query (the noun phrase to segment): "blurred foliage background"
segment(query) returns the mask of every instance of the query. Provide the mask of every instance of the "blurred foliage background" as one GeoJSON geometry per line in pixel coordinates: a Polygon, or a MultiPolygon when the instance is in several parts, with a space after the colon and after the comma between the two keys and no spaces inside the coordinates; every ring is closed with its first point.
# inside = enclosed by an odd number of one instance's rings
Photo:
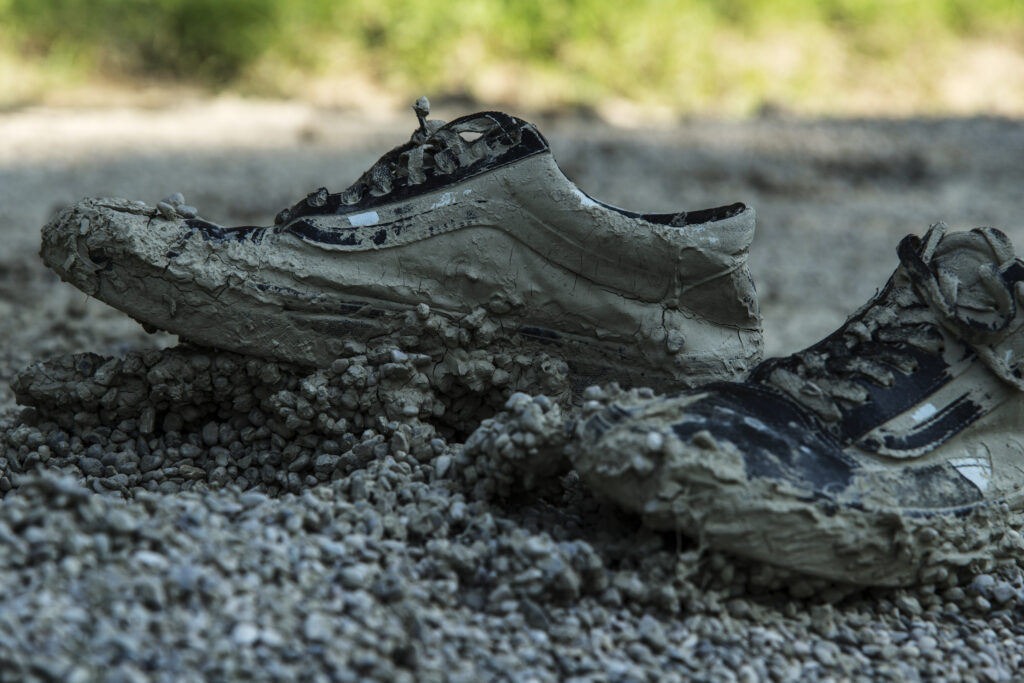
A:
{"type": "Polygon", "coordinates": [[[420,93],[464,97],[490,104],[540,108],[625,108],[670,117],[688,113],[742,115],[773,109],[818,114],[1024,113],[1024,0],[449,0],[442,2],[383,0],[0,0],[0,107],[72,99],[88,90],[132,92],[150,89],[297,98],[334,106],[348,106],[367,93],[391,94],[403,100],[420,93]]]}

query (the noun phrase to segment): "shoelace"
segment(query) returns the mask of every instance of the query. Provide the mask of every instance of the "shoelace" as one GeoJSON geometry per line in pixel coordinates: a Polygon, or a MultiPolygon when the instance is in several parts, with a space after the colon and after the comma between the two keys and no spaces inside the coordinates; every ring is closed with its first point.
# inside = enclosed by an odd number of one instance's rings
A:
{"type": "MultiPolygon", "coordinates": [[[[368,194],[376,198],[389,194],[399,185],[417,185],[438,174],[451,175],[489,156],[497,156],[520,143],[521,131],[517,128],[508,131],[486,114],[465,117],[450,123],[439,120],[428,120],[430,105],[426,97],[421,97],[413,107],[421,126],[412,135],[410,141],[392,150],[383,156],[354,183],[340,194],[341,204],[356,205],[368,194]]],[[[325,205],[330,194],[326,187],[308,194],[305,202],[310,206],[317,207],[325,205]]],[[[287,209],[279,213],[275,223],[279,224],[289,220],[293,212],[287,209]]]]}
{"type": "Polygon", "coordinates": [[[941,268],[933,269],[930,263],[932,255],[943,234],[942,228],[933,228],[923,241],[907,238],[900,246],[901,269],[882,297],[870,303],[835,334],[815,346],[788,357],[766,362],[753,373],[750,380],[771,384],[814,412],[828,426],[842,420],[844,409],[861,405],[870,398],[864,380],[881,387],[893,387],[896,371],[906,374],[916,371],[918,365],[914,350],[936,355],[944,351],[944,337],[939,327],[944,323],[966,339],[1004,330],[1015,314],[1012,295],[999,277],[999,263],[987,264],[977,269],[987,297],[972,297],[968,307],[958,301],[964,292],[941,268]]]}

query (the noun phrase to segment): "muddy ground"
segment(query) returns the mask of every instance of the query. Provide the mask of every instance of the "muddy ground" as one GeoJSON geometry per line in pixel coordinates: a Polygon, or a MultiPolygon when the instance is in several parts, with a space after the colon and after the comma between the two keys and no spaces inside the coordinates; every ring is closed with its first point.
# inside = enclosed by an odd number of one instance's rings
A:
{"type": "MultiPolygon", "coordinates": [[[[749,262],[761,299],[768,356],[788,353],[821,339],[881,287],[897,263],[895,249],[900,237],[941,220],[956,228],[990,225],[1002,228],[1024,249],[1024,122],[1004,119],[820,120],[769,118],[738,122],[687,120],[672,128],[621,130],[590,119],[514,112],[539,123],[566,174],[593,197],[641,212],[695,209],[741,201],[757,208],[759,226],[749,262]]],[[[503,661],[502,646],[437,650],[435,662],[418,650],[387,650],[393,669],[326,655],[328,632],[357,650],[360,642],[335,623],[306,615],[293,649],[288,628],[230,621],[233,602],[215,599],[194,607],[208,621],[226,620],[220,634],[237,648],[264,648],[279,666],[254,670],[342,679],[348,675],[382,677],[395,671],[420,678],[444,678],[444,673],[486,678],[652,680],[668,667],[690,675],[756,680],[878,674],[907,677],[925,672],[1006,679],[1022,661],[1021,636],[1007,624],[992,626],[993,619],[1020,613],[1020,595],[1000,601],[984,593],[991,584],[1020,588],[1018,574],[966,580],[975,593],[950,586],[858,593],[833,607],[835,593],[821,604],[801,591],[775,591],[755,605],[723,611],[694,595],[667,612],[633,595],[620,574],[624,559],[608,560],[598,541],[590,540],[620,597],[607,598],[608,586],[577,591],[570,600],[531,596],[503,612],[472,601],[436,607],[430,619],[471,625],[450,637],[475,644],[473,626],[518,655],[503,661]],[[506,627],[473,620],[479,614],[526,614],[506,627]],[[571,664],[566,643],[593,652],[594,666],[571,664]],[[963,667],[934,668],[963,649],[963,667]],[[527,658],[517,637],[539,630],[547,632],[530,640],[527,658]],[[588,646],[575,641],[577,632],[589,634],[588,646]],[[881,635],[860,636],[872,624],[881,635]]],[[[20,428],[9,380],[30,363],[84,350],[112,356],[176,344],[169,334],[146,335],[134,321],[57,280],[37,258],[39,227],[60,208],[84,196],[120,196],[152,203],[177,190],[207,218],[228,225],[269,223],[277,211],[321,185],[340,190],[413,129],[412,113],[379,116],[293,105],[219,100],[151,110],[19,110],[0,114],[0,402],[8,431],[20,428]]],[[[93,634],[59,644],[54,624],[34,624],[19,641],[17,625],[0,623],[0,666],[43,678],[77,673],[87,679],[102,668],[48,665],[34,660],[31,651],[43,641],[72,661],[100,636],[93,634]]],[[[243,676],[247,667],[204,668],[203,660],[146,660],[128,645],[97,663],[130,676],[137,672],[243,676]]],[[[106,613],[89,596],[76,596],[54,608],[57,622],[78,610],[100,610],[97,619],[130,640],[132,619],[106,613]]],[[[18,485],[3,497],[8,510],[47,505],[47,492],[76,483],[18,485]]],[[[6,566],[0,612],[52,587],[14,587],[31,565],[6,566]]],[[[730,571],[707,590],[734,601],[751,597],[730,571]]],[[[544,506],[526,523],[509,511],[530,534],[545,534],[544,506]]],[[[186,505],[195,492],[170,493],[156,508],[186,505]]],[[[57,559],[42,557],[43,574],[59,574],[67,568],[57,559]]],[[[76,580],[92,585],[104,568],[87,565],[76,580]]],[[[466,112],[440,104],[433,116],[448,119],[466,112]]],[[[492,500],[486,513],[501,519],[507,508],[492,500]]],[[[387,615],[389,602],[369,590],[377,609],[387,615]]],[[[550,509],[550,526],[565,527],[560,511],[550,509]]],[[[71,497],[115,494],[77,488],[71,497]]],[[[147,571],[158,575],[164,565],[150,557],[147,571]]],[[[512,592],[490,597],[503,604],[515,598],[512,592]]],[[[751,576],[758,570],[741,565],[740,575],[751,576]]],[[[645,574],[633,567],[631,577],[644,582],[645,574]]],[[[407,629],[405,638],[431,640],[407,629]]],[[[16,542],[0,532],[0,544],[16,542]]]]}

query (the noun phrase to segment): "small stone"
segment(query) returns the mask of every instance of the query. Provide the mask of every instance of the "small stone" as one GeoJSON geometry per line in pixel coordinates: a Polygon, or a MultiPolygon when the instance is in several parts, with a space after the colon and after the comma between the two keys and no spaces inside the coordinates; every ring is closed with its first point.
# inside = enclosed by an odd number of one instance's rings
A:
{"type": "Polygon", "coordinates": [[[204,443],[208,446],[213,446],[218,443],[219,435],[219,428],[217,423],[212,421],[204,425],[201,434],[204,443]]]}
{"type": "Polygon", "coordinates": [[[161,455],[153,454],[141,457],[139,464],[139,470],[144,473],[152,471],[160,467],[163,462],[163,458],[161,455]]]}
{"type": "Polygon", "coordinates": [[[333,629],[330,619],[321,612],[313,612],[308,615],[304,621],[303,626],[303,633],[308,640],[319,642],[324,642],[329,640],[333,634],[333,629]]]}
{"type": "Polygon", "coordinates": [[[85,475],[93,477],[99,477],[103,475],[104,467],[100,460],[92,457],[80,457],[78,461],[78,467],[85,475]]]}
{"type": "Polygon", "coordinates": [[[911,616],[919,616],[922,612],[922,608],[919,601],[915,597],[904,594],[896,598],[895,603],[900,610],[911,616]]]}
{"type": "Polygon", "coordinates": [[[155,410],[152,405],[147,405],[143,410],[140,416],[139,425],[139,434],[148,435],[153,432],[155,425],[155,410]]]}
{"type": "Polygon", "coordinates": [[[237,645],[244,646],[249,646],[256,642],[260,636],[260,630],[255,624],[248,622],[240,622],[233,629],[231,635],[232,639],[237,645]]]}
{"type": "Polygon", "coordinates": [[[358,564],[341,569],[339,575],[339,579],[344,587],[353,590],[367,587],[373,574],[371,569],[368,565],[358,564]]]}
{"type": "Polygon", "coordinates": [[[969,587],[970,590],[987,596],[996,582],[994,577],[988,574],[980,574],[973,579],[969,587]]]}
{"type": "Polygon", "coordinates": [[[922,654],[927,655],[936,650],[938,646],[937,640],[933,637],[925,635],[917,639],[917,647],[922,654]]]}
{"type": "Polygon", "coordinates": [[[342,456],[327,454],[322,454],[316,457],[314,464],[315,471],[322,473],[329,473],[335,470],[342,456]]]}
{"type": "Polygon", "coordinates": [[[813,652],[815,657],[825,666],[832,666],[836,663],[838,652],[838,647],[833,643],[823,640],[818,642],[814,645],[813,652]]]}
{"type": "Polygon", "coordinates": [[[180,432],[184,425],[184,422],[180,414],[173,412],[168,412],[165,416],[162,423],[163,432],[180,432]]]}
{"type": "Polygon", "coordinates": [[[663,651],[667,647],[668,642],[661,623],[656,619],[649,615],[645,615],[641,620],[638,628],[639,634],[644,642],[648,644],[654,651],[659,652],[663,651]]]}
{"type": "Polygon", "coordinates": [[[546,631],[550,628],[550,623],[543,609],[533,601],[528,599],[523,599],[520,603],[519,607],[527,624],[531,628],[546,631]]]}
{"type": "Polygon", "coordinates": [[[434,465],[435,473],[438,479],[444,478],[450,468],[452,460],[450,455],[445,454],[437,457],[434,461],[434,465]]]}
{"type": "Polygon", "coordinates": [[[284,636],[277,630],[271,627],[267,627],[260,630],[259,640],[268,646],[276,648],[282,646],[285,642],[284,636]]]}
{"type": "Polygon", "coordinates": [[[135,561],[144,566],[151,569],[163,570],[168,566],[169,562],[165,556],[155,552],[147,550],[139,550],[134,555],[135,561]]]}
{"type": "Polygon", "coordinates": [[[137,521],[131,513],[123,509],[115,509],[108,512],[106,518],[107,522],[112,529],[121,533],[128,533],[134,531],[138,525],[137,521]]]}
{"type": "Polygon", "coordinates": [[[1017,590],[1009,583],[1005,581],[999,581],[992,587],[991,596],[996,603],[1001,604],[1008,602],[1017,595],[1017,590]]]}

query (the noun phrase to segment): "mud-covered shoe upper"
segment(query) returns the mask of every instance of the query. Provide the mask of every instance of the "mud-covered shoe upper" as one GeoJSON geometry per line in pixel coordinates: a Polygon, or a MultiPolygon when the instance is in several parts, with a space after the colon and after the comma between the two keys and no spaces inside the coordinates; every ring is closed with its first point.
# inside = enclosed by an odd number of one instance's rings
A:
{"type": "Polygon", "coordinates": [[[466,228],[492,227],[503,231],[561,266],[628,297],[649,301],[668,298],[681,303],[689,312],[715,322],[745,329],[760,328],[756,294],[745,268],[754,228],[754,211],[740,203],[706,209],[665,213],[638,213],[600,202],[584,194],[560,170],[545,139],[533,124],[501,112],[485,112],[464,116],[449,123],[426,119],[429,107],[423,97],[415,107],[421,124],[409,141],[385,154],[350,187],[334,194],[323,186],[276,216],[275,226],[226,228],[200,218],[185,219],[186,227],[208,239],[273,243],[285,249],[291,236],[319,250],[362,252],[412,244],[466,228]]]}
{"type": "Polygon", "coordinates": [[[908,235],[898,247],[900,266],[879,294],[827,339],[787,358],[767,360],[752,371],[749,381],[778,389],[813,415],[841,443],[893,458],[910,458],[930,451],[999,404],[1006,386],[1023,389],[1024,336],[1017,308],[1024,266],[1016,257],[1005,234],[990,227],[948,235],[942,225],[933,227],[923,239],[908,235]]]}
{"type": "Polygon", "coordinates": [[[585,195],[560,171],[544,139],[532,124],[494,111],[446,122],[426,120],[427,103],[418,103],[420,126],[409,141],[386,154],[349,188],[336,194],[322,188],[280,214],[273,226],[224,227],[173,206],[150,207],[121,200],[87,199],[64,211],[43,229],[43,257],[62,277],[153,327],[169,330],[198,343],[312,364],[331,363],[349,333],[378,336],[398,325],[391,320],[423,305],[452,320],[482,309],[502,318],[499,326],[510,334],[572,345],[591,361],[578,363],[580,382],[612,376],[625,383],[674,388],[745,373],[760,357],[761,335],[756,294],[745,263],[754,230],[754,212],[740,204],[687,213],[639,214],[603,204],[585,195]],[[102,256],[101,268],[90,255],[102,256]]]}
{"type": "MultiPolygon", "coordinates": [[[[1024,263],[1014,257],[1012,245],[1002,232],[988,228],[949,234],[938,224],[923,239],[908,235],[897,248],[901,264],[878,295],[825,340],[787,357],[766,360],[753,369],[746,383],[715,383],[686,393],[659,398],[637,407],[613,407],[589,419],[582,428],[585,444],[598,444],[615,429],[633,431],[639,449],[650,431],[669,434],[685,443],[710,448],[705,457],[730,463],[739,480],[775,482],[796,497],[857,506],[877,505],[913,510],[953,509],[1024,491],[1024,439],[1013,436],[1024,423],[1024,317],[1019,310],[1024,288],[1024,263]]],[[[591,460],[581,464],[608,479],[627,474],[633,466],[628,458],[609,453],[596,467],[591,460]]]]}
{"type": "Polygon", "coordinates": [[[484,172],[548,150],[548,144],[535,126],[515,117],[499,112],[483,112],[462,117],[450,123],[427,119],[429,106],[422,97],[416,108],[421,125],[407,143],[394,148],[383,156],[352,185],[342,192],[334,193],[322,187],[291,207],[281,211],[275,218],[275,225],[285,225],[309,216],[362,212],[383,204],[401,200],[465,180],[484,172]]]}
{"type": "Polygon", "coordinates": [[[582,479],[597,492],[644,516],[649,525],[699,536],[708,546],[835,580],[890,586],[935,579],[950,565],[985,564],[1024,553],[1019,527],[1024,502],[1024,385],[1022,381],[1024,264],[1015,258],[1007,236],[991,228],[948,234],[938,225],[921,238],[907,236],[898,247],[900,265],[878,295],[828,338],[788,357],[768,360],[754,368],[746,382],[712,383],[698,389],[660,397],[618,396],[610,406],[593,405],[577,426],[578,439],[569,454],[582,479]]]}

